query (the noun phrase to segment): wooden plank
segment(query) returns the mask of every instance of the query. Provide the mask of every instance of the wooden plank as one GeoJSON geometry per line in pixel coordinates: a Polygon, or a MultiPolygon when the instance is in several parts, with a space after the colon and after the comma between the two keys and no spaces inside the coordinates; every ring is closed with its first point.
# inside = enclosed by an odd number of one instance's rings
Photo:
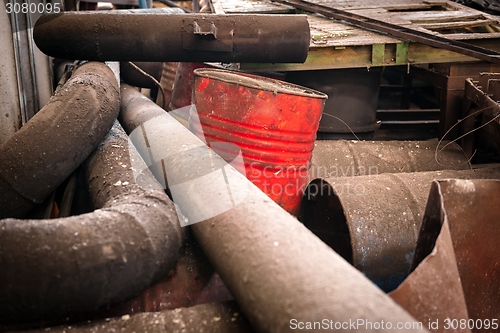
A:
{"type": "Polygon", "coordinates": [[[371,67],[372,53],[372,45],[366,45],[362,46],[358,46],[333,48],[322,48],[310,49],[308,56],[304,64],[260,64],[240,63],[240,69],[244,70],[259,71],[281,71],[304,70],[314,70],[336,68],[348,68],[371,67]]]}
{"type": "Polygon", "coordinates": [[[408,63],[409,42],[401,42],[403,43],[398,43],[396,46],[396,63],[397,65],[406,64],[408,63]]]}
{"type": "Polygon", "coordinates": [[[385,62],[385,44],[373,44],[372,47],[372,59],[371,64],[374,66],[383,66],[385,62]]]}
{"type": "Polygon", "coordinates": [[[479,27],[484,27],[489,26],[493,31],[487,32],[489,33],[500,32],[500,25],[499,27],[498,22],[490,19],[480,19],[482,20],[468,21],[447,22],[419,24],[420,26],[426,29],[431,30],[435,30],[440,31],[438,30],[459,29],[469,29],[479,27]]]}
{"type": "Polygon", "coordinates": [[[395,43],[399,41],[393,38],[358,28],[336,22],[327,18],[322,17],[315,15],[308,15],[308,19],[311,33],[311,47],[327,47],[344,46],[365,45],[380,44],[395,43]]]}
{"type": "Polygon", "coordinates": [[[264,1],[254,0],[250,1],[246,0],[216,0],[212,3],[220,3],[224,12],[228,13],[263,13],[270,14],[274,13],[279,14],[291,13],[295,13],[295,8],[289,6],[273,3],[269,1],[264,1]]]}
{"type": "MultiPolygon", "coordinates": [[[[243,63],[239,65],[242,70],[255,71],[281,71],[304,70],[312,70],[342,68],[366,68],[373,67],[372,60],[372,45],[366,45],[362,46],[352,46],[332,48],[314,48],[310,49],[309,54],[304,64],[259,64],[243,63]]],[[[408,57],[405,63],[397,62],[397,48],[396,44],[385,44],[384,66],[407,64],[451,63],[456,62],[477,62],[477,59],[446,50],[438,49],[425,45],[411,42],[408,46],[408,57]]]]}

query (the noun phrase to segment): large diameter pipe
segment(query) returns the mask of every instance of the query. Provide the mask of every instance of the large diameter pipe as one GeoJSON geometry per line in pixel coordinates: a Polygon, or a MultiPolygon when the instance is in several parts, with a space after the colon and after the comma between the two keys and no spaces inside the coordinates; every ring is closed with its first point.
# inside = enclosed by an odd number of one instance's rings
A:
{"type": "Polygon", "coordinates": [[[216,273],[200,247],[190,235],[180,252],[176,265],[169,273],[166,277],[146,289],[137,296],[124,302],[121,302],[98,310],[96,314],[100,318],[116,317],[131,313],[146,312],[155,312],[193,306],[197,304],[228,301],[234,299],[227,290],[216,273]]]}
{"type": "Polygon", "coordinates": [[[34,38],[37,45],[44,53],[54,57],[69,59],[164,62],[169,61],[202,62],[208,61],[227,62],[304,62],[307,56],[310,42],[310,31],[306,15],[269,15],[239,14],[223,15],[209,14],[126,14],[110,12],[105,13],[93,12],[66,12],[62,13],[45,15],[38,20],[34,28],[34,38]]]}
{"type": "Polygon", "coordinates": [[[428,171],[433,171],[445,169],[465,169],[469,167],[465,154],[457,144],[451,144],[444,150],[437,153],[435,149],[443,146],[449,142],[442,142],[438,147],[439,141],[436,139],[423,141],[374,141],[320,140],[316,141],[312,156],[309,179],[339,177],[346,177],[394,173],[428,171]]]}
{"type": "MultiPolygon", "coordinates": [[[[319,331],[318,321],[328,326],[340,322],[345,332],[394,332],[383,323],[409,323],[408,332],[428,332],[421,325],[358,271],[322,242],[293,217],[281,208],[231,166],[224,168],[225,176],[217,169],[212,174],[220,174],[219,180],[205,172],[206,164],[219,165],[225,163],[218,155],[211,153],[208,158],[199,153],[205,145],[181,124],[144,96],[129,87],[122,86],[122,122],[139,148],[150,163],[163,165],[174,200],[188,221],[192,222],[201,217],[206,217],[202,222],[192,224],[192,229],[198,241],[247,317],[257,331],[278,333],[295,331],[300,327],[309,327],[308,331],[319,331]],[[215,215],[226,193],[231,193],[234,205],[227,210],[215,215]],[[183,191],[176,192],[177,187],[184,184],[183,191]],[[350,322],[355,322],[354,326],[345,326],[350,322]]],[[[156,177],[164,177],[161,171],[156,177]]]]}
{"type": "Polygon", "coordinates": [[[469,170],[448,170],[413,173],[385,174],[355,177],[318,179],[312,181],[306,189],[301,209],[301,221],[311,230],[385,291],[392,291],[404,280],[409,273],[431,183],[435,179],[457,178],[464,179],[500,179],[500,167],[469,170]]]}
{"type": "Polygon", "coordinates": [[[67,315],[78,314],[93,311],[106,304],[118,302],[135,295],[153,282],[164,276],[175,264],[183,239],[183,231],[178,222],[172,202],[152,176],[147,173],[134,174],[131,164],[140,165],[141,159],[137,152],[129,149],[126,135],[120,125],[116,124],[99,147],[89,159],[87,166],[87,177],[92,201],[97,210],[86,214],[64,218],[44,220],[28,220],[6,219],[0,221],[0,322],[4,323],[63,318],[67,315]],[[136,178],[140,180],[141,186],[137,185],[136,178]]]}
{"type": "Polygon", "coordinates": [[[42,202],[52,192],[86,159],[108,132],[119,112],[119,84],[113,71],[106,64],[93,62],[85,64],[78,68],[72,76],[51,98],[48,104],[41,109],[32,119],[0,147],[0,218],[11,217],[22,217],[32,209],[34,205],[42,202]]]}

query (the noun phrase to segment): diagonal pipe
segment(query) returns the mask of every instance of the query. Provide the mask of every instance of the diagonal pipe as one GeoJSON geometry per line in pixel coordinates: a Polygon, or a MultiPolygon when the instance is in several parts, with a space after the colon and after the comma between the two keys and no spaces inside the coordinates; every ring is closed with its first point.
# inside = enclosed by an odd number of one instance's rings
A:
{"type": "MultiPolygon", "coordinates": [[[[333,330],[340,324],[343,332],[393,332],[398,322],[408,324],[406,332],[428,332],[424,327],[354,268],[309,231],[299,222],[270,199],[261,191],[233,168],[227,167],[225,177],[233,182],[229,185],[235,198],[243,194],[245,198],[231,209],[192,225],[194,234],[201,246],[255,329],[260,332],[291,332],[315,323],[315,328],[307,331],[319,331],[317,322],[333,330]]],[[[200,216],[211,216],[223,193],[214,180],[200,173],[204,163],[215,165],[224,161],[217,155],[211,153],[211,160],[203,160],[193,147],[202,147],[203,143],[194,135],[157,105],[130,87],[122,85],[122,97],[121,120],[127,132],[142,131],[144,137],[132,134],[139,152],[149,160],[152,145],[162,146],[165,157],[161,160],[148,161],[163,166],[155,176],[164,182],[162,170],[166,170],[171,192],[184,180],[194,179],[185,186],[191,189],[175,193],[180,200],[174,200],[188,221],[200,216]]]]}

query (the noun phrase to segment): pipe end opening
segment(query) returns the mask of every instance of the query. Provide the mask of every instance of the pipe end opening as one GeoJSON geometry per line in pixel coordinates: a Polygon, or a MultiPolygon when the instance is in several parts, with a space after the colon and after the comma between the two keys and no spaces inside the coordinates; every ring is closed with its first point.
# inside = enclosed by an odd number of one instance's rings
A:
{"type": "Polygon", "coordinates": [[[353,253],[350,234],[345,214],[341,203],[332,186],[322,179],[316,179],[310,183],[306,189],[302,202],[299,216],[299,220],[314,234],[351,264],[353,263],[353,253]]]}

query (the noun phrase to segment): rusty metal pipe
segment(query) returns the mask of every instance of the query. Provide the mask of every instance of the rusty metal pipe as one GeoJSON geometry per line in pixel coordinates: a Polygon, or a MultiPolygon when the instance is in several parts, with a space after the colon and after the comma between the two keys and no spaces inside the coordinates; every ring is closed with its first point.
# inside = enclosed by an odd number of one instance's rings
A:
{"type": "MultiPolygon", "coordinates": [[[[275,203],[231,166],[223,168],[236,204],[231,208],[214,216],[221,197],[227,191],[224,182],[220,188],[216,178],[204,177],[203,169],[206,164],[219,165],[225,163],[217,154],[201,155],[202,149],[209,150],[197,137],[155,104],[130,87],[122,86],[122,100],[121,121],[142,155],[149,159],[149,165],[159,164],[166,173],[170,189],[186,220],[192,222],[201,217],[209,217],[202,221],[191,225],[194,235],[249,320],[257,331],[268,332],[291,332],[305,322],[319,322],[325,319],[340,322],[348,322],[354,320],[396,322],[411,322],[416,321],[385,294],[315,236],[293,217],[275,203]],[[175,194],[176,187],[184,182],[192,188],[175,194]],[[156,156],[162,160],[150,159],[156,156]]],[[[344,332],[393,332],[387,328],[359,327],[354,329],[346,328],[344,332]]],[[[412,328],[407,332],[428,332],[425,328],[412,328]]],[[[159,173],[160,183],[165,182],[163,174],[159,173]]]]}
{"type": "Polygon", "coordinates": [[[385,174],[371,176],[319,179],[312,181],[306,189],[302,204],[300,220],[311,230],[346,259],[384,290],[391,291],[403,281],[409,273],[431,183],[435,179],[455,178],[468,179],[500,178],[500,167],[458,171],[450,170],[413,173],[385,174]]]}
{"type": "Polygon", "coordinates": [[[55,92],[48,103],[24,126],[7,140],[0,148],[0,218],[11,217],[22,217],[32,209],[34,205],[42,202],[53,191],[86,159],[104,137],[117,117],[119,109],[119,84],[113,71],[105,64],[93,62],[82,65],[62,87],[55,92]]]}
{"type": "Polygon", "coordinates": [[[110,12],[105,13],[93,12],[65,12],[58,14],[43,15],[36,23],[34,30],[34,40],[41,51],[51,56],[66,59],[110,60],[123,61],[174,61],[197,62],[212,61],[225,62],[304,62],[307,56],[310,42],[310,31],[306,15],[275,15],[233,14],[229,15],[203,14],[125,14],[110,12]]]}
{"type": "MultiPolygon", "coordinates": [[[[445,169],[467,169],[469,165],[465,154],[457,144],[450,144],[446,149],[439,153],[436,160],[435,153],[438,143],[437,139],[422,141],[376,141],[320,140],[316,141],[312,156],[310,172],[308,176],[310,180],[317,178],[346,177],[383,174],[381,173],[392,173],[434,171],[445,169]]],[[[441,148],[449,142],[441,142],[441,148]]]]}
{"type": "Polygon", "coordinates": [[[417,244],[417,250],[412,264],[413,268],[420,264],[425,257],[433,255],[435,243],[439,241],[438,234],[448,228],[465,299],[469,316],[474,322],[467,322],[467,327],[473,332],[495,331],[499,328],[491,320],[500,318],[500,261],[498,255],[500,248],[498,240],[500,236],[500,226],[498,217],[500,213],[499,201],[500,197],[500,182],[497,177],[493,180],[460,180],[454,179],[433,182],[417,244]]]}
{"type": "Polygon", "coordinates": [[[87,177],[92,201],[97,210],[86,214],[64,218],[44,220],[28,220],[6,219],[0,220],[0,300],[0,322],[22,322],[36,320],[60,318],[67,315],[92,311],[103,305],[120,301],[133,296],[156,280],[164,276],[175,264],[183,239],[183,232],[177,220],[172,203],[151,175],[147,173],[134,174],[130,163],[142,161],[137,152],[129,149],[126,135],[117,122],[87,162],[87,177]],[[143,186],[137,185],[136,176],[143,186]]]}

